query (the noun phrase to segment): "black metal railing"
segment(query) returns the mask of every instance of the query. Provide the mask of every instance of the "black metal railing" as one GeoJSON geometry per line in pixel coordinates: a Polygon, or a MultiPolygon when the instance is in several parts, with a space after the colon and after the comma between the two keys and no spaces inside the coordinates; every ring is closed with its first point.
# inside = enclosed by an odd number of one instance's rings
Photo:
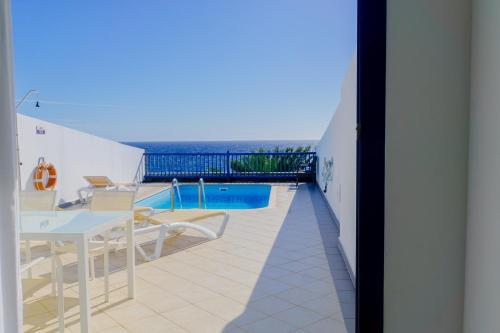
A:
{"type": "Polygon", "coordinates": [[[196,180],[200,178],[209,179],[242,180],[269,179],[279,180],[300,178],[307,179],[314,179],[316,171],[316,153],[311,152],[229,153],[144,153],[144,181],[160,180],[167,180],[175,178],[187,180],[191,179],[196,180]]]}

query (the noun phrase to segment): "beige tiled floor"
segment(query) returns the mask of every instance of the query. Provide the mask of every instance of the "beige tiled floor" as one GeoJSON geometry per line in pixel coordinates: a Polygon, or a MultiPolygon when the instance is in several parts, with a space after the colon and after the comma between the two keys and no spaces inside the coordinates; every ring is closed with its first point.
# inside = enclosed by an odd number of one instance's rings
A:
{"type": "MultiPolygon", "coordinates": [[[[207,241],[198,234],[190,232],[169,239],[165,244],[162,257],[152,262],[137,261],[137,298],[128,301],[124,268],[125,254],[121,252],[112,254],[111,296],[108,304],[103,299],[102,261],[97,262],[97,279],[91,282],[92,324],[94,332],[110,333],[119,332],[223,332],[227,333],[246,332],[266,333],[293,332],[354,332],[354,291],[337,247],[338,232],[317,189],[303,184],[297,192],[286,185],[276,186],[277,194],[276,207],[262,210],[232,211],[230,221],[223,237],[214,241],[207,241]]],[[[35,269],[35,280],[23,280],[25,295],[25,332],[57,332],[56,299],[49,297],[48,273],[49,262],[35,269]]],[[[68,254],[62,257],[64,263],[66,332],[79,332],[78,289],[76,283],[75,256],[68,254]]],[[[220,226],[220,219],[216,218],[202,223],[215,229],[220,226]]],[[[39,256],[48,250],[42,244],[34,249],[39,256]]]]}

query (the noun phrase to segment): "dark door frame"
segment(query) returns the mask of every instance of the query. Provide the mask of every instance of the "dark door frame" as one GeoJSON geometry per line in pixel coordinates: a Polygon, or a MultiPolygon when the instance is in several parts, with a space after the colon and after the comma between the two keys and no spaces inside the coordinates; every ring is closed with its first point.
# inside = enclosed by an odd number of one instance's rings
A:
{"type": "Polygon", "coordinates": [[[384,227],[385,163],[385,109],[386,47],[386,13],[387,7],[386,0],[358,0],[357,43],[357,116],[358,130],[357,153],[357,194],[356,279],[356,333],[383,333],[384,275],[384,227]]]}

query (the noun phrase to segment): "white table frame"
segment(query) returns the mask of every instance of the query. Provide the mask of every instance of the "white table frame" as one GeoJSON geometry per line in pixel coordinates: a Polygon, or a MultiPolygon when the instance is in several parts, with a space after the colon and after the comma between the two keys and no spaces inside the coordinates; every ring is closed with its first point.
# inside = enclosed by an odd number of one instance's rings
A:
{"type": "MultiPolygon", "coordinates": [[[[89,285],[89,260],[88,243],[91,238],[98,235],[105,234],[114,227],[119,227],[126,224],[127,236],[127,267],[128,289],[128,297],[132,300],[135,296],[135,266],[134,229],[133,212],[130,212],[130,216],[111,219],[82,233],[67,233],[45,232],[25,232],[21,231],[20,236],[21,240],[35,240],[52,242],[57,241],[67,241],[74,242],[77,249],[78,265],[78,275],[80,308],[80,324],[82,333],[86,333],[90,332],[90,321],[91,313],[90,308],[89,285]]],[[[108,245],[106,240],[104,257],[105,273],[109,268],[109,256],[108,245]]],[[[80,210],[84,212],[89,210],[80,210]]]]}

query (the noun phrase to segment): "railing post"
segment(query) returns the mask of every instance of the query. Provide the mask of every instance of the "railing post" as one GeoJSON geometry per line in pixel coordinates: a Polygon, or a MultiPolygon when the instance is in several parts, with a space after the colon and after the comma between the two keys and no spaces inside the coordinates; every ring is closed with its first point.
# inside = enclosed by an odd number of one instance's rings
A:
{"type": "Polygon", "coordinates": [[[230,153],[231,152],[227,151],[226,156],[226,176],[228,179],[229,180],[231,175],[230,170],[230,153]]]}
{"type": "Polygon", "coordinates": [[[198,208],[201,209],[202,207],[202,193],[201,184],[199,181],[198,186],[198,208]]]}
{"type": "Polygon", "coordinates": [[[146,157],[144,153],[141,159],[140,168],[140,173],[139,178],[141,181],[141,183],[144,182],[145,175],[146,161],[146,157]]]}
{"type": "Polygon", "coordinates": [[[171,210],[172,212],[175,211],[175,193],[174,186],[172,186],[171,189],[171,210]]]}

